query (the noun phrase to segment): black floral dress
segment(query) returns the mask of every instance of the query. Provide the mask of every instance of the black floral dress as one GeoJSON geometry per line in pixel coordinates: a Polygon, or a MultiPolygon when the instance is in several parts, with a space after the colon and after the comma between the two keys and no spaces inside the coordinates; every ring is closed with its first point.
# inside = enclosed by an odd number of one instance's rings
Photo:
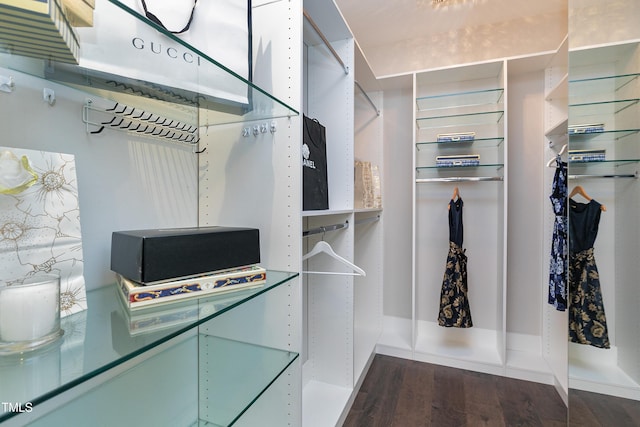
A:
{"type": "Polygon", "coordinates": [[[462,216],[463,200],[458,197],[455,201],[451,200],[449,204],[449,230],[450,234],[449,249],[441,291],[440,304],[438,319],[438,325],[446,327],[458,327],[465,328],[473,326],[468,298],[467,277],[467,258],[462,247],[463,241],[463,229],[462,216]]]}
{"type": "Polygon", "coordinates": [[[601,204],[592,199],[587,203],[579,203],[570,198],[569,203],[569,293],[570,297],[569,312],[569,338],[571,342],[590,345],[601,348],[610,348],[605,312],[600,283],[598,270],[595,262],[593,245],[596,239],[601,213],[601,204]]]}
{"type": "Polygon", "coordinates": [[[567,203],[567,163],[561,161],[560,156],[556,157],[556,169],[553,182],[552,191],[550,198],[555,216],[551,251],[550,256],[549,282],[548,303],[552,305],[559,311],[565,311],[567,307],[567,211],[566,207],[567,203]]]}

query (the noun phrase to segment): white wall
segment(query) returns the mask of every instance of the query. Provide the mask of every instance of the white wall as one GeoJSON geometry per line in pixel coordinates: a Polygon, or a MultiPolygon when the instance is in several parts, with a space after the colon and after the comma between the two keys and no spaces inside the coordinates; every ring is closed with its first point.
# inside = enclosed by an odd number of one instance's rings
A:
{"type": "MultiPolygon", "coordinates": [[[[60,152],[74,155],[77,173],[86,289],[91,289],[113,283],[116,277],[110,270],[111,232],[118,230],[153,228],[184,227],[197,225],[197,156],[191,149],[108,129],[97,135],[89,135],[82,120],[82,108],[88,94],[11,70],[0,68],[0,75],[14,77],[16,87],[13,93],[0,92],[0,124],[2,128],[1,146],[60,152]],[[56,102],[52,107],[42,99],[44,87],[55,90],[56,102]]],[[[114,102],[102,102],[111,107],[114,102]]]]}
{"type": "Polygon", "coordinates": [[[384,178],[383,182],[384,230],[384,291],[383,296],[385,316],[393,316],[411,319],[412,309],[411,285],[412,279],[412,191],[413,185],[412,178],[413,134],[412,90],[409,88],[384,91],[384,178]]]}
{"type": "Polygon", "coordinates": [[[542,170],[544,142],[543,115],[544,73],[543,70],[522,75],[509,76],[508,98],[509,110],[508,143],[509,180],[508,201],[509,218],[507,236],[508,240],[507,267],[507,331],[524,334],[541,335],[541,290],[548,280],[542,276],[543,262],[548,262],[549,248],[543,247],[542,222],[544,209],[550,208],[549,195],[551,190],[543,188],[542,170]]]}

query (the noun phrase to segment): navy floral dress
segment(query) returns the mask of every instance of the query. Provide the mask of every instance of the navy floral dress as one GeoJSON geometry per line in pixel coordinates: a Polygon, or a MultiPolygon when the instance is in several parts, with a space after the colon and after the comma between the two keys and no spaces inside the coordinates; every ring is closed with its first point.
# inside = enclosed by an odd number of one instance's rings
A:
{"type": "Polygon", "coordinates": [[[463,241],[463,229],[462,216],[463,200],[459,198],[449,201],[449,249],[441,291],[440,304],[438,319],[438,325],[446,327],[458,327],[465,328],[473,326],[468,298],[467,277],[467,258],[462,247],[463,241]]]}
{"type": "Polygon", "coordinates": [[[567,307],[567,207],[567,163],[562,161],[559,155],[556,159],[556,169],[552,186],[552,192],[550,198],[555,216],[551,251],[550,256],[549,282],[548,303],[552,305],[559,311],[565,311],[567,307]]]}
{"type": "Polygon", "coordinates": [[[592,199],[587,203],[579,203],[570,198],[569,203],[569,285],[570,304],[569,309],[569,338],[571,342],[590,345],[601,348],[610,348],[604,305],[602,296],[598,270],[595,261],[593,247],[596,239],[601,213],[601,204],[592,199]]]}

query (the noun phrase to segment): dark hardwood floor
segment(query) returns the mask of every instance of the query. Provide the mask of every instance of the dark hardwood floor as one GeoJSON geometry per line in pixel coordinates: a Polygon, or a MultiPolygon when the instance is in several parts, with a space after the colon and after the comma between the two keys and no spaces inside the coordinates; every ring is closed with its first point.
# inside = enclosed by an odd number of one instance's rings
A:
{"type": "Polygon", "coordinates": [[[635,400],[624,399],[606,395],[576,390],[571,389],[569,395],[569,411],[570,427],[578,426],[591,427],[609,426],[616,427],[625,427],[640,426],[640,402],[635,400]]]}
{"type": "MultiPolygon", "coordinates": [[[[431,426],[437,427],[460,426],[534,426],[567,427],[567,407],[552,386],[380,355],[376,356],[344,424],[345,427],[408,427],[431,426]]],[[[640,402],[592,393],[570,390],[571,426],[602,427],[640,426],[640,402]]]]}
{"type": "Polygon", "coordinates": [[[381,355],[376,355],[367,375],[344,424],[345,427],[369,427],[468,426],[472,427],[487,426],[567,426],[567,410],[565,404],[552,386],[402,359],[381,355]]]}

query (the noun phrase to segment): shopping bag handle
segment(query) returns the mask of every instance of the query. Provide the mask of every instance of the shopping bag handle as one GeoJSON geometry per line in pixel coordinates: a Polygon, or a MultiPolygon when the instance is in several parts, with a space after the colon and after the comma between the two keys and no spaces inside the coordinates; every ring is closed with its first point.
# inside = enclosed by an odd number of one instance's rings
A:
{"type": "Polygon", "coordinates": [[[146,17],[150,20],[160,26],[167,31],[174,34],[180,34],[186,32],[189,28],[193,19],[194,14],[196,5],[198,0],[194,0],[194,2],[189,19],[186,25],[182,30],[178,31],[174,31],[167,29],[157,16],[148,10],[145,0],[141,0],[141,1],[146,17]]]}

